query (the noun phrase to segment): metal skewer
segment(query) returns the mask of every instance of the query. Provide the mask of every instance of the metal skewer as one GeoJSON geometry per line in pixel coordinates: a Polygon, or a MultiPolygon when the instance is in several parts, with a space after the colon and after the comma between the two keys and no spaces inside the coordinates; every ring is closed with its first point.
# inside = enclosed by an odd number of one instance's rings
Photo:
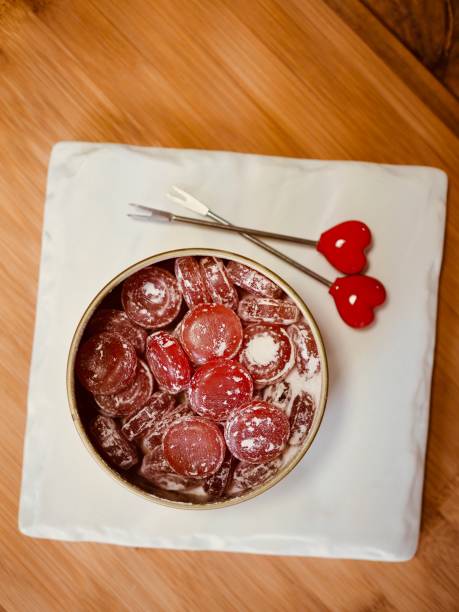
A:
{"type": "MultiPolygon", "coordinates": [[[[175,186],[173,186],[167,196],[172,201],[179,204],[200,215],[209,217],[218,223],[227,226],[231,226],[232,224],[212,211],[204,204],[186,192],[175,186]]],[[[305,273],[328,287],[332,286],[332,282],[294,260],[253,235],[244,231],[237,230],[242,236],[284,261],[305,273]]]]}
{"type": "Polygon", "coordinates": [[[220,230],[241,233],[247,233],[253,236],[258,236],[273,239],[277,239],[315,247],[317,245],[317,241],[309,239],[281,234],[273,232],[243,227],[232,224],[224,224],[221,222],[215,222],[181,216],[170,212],[134,203],[129,204],[135,208],[149,212],[149,214],[140,215],[133,213],[128,213],[129,216],[138,220],[143,220],[147,219],[154,220],[172,222],[178,222],[207,227],[220,230]]]}

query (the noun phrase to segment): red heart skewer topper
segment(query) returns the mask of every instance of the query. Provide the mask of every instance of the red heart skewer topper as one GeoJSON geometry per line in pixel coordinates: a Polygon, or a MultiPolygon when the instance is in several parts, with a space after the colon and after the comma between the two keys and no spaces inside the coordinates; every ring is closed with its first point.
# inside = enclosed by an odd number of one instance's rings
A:
{"type": "Polygon", "coordinates": [[[354,275],[352,276],[337,278],[331,286],[329,292],[335,300],[335,304],[342,319],[350,326],[354,328],[362,328],[371,324],[374,319],[374,309],[384,303],[386,299],[386,292],[382,283],[375,278],[363,275],[354,275]]]}
{"type": "Polygon", "coordinates": [[[368,226],[360,221],[352,220],[341,223],[322,233],[316,247],[319,252],[323,254],[334,267],[345,274],[355,274],[361,272],[366,265],[365,249],[370,245],[372,237],[368,226]]]}

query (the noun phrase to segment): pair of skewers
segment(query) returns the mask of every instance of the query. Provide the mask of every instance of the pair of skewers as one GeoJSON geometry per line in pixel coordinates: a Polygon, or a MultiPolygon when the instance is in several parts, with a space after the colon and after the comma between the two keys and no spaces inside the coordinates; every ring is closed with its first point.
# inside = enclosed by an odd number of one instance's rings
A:
{"type": "Polygon", "coordinates": [[[365,223],[353,220],[341,223],[322,233],[318,240],[308,239],[234,225],[211,210],[205,204],[179,188],[174,186],[167,195],[170,200],[202,216],[212,219],[212,221],[181,216],[162,210],[138,204],[130,204],[145,214],[131,213],[127,216],[139,220],[187,223],[224,231],[237,232],[252,242],[326,286],[334,299],[341,318],[351,327],[362,328],[371,324],[374,319],[374,309],[383,304],[386,298],[386,292],[381,282],[374,278],[361,273],[367,265],[365,252],[371,243],[371,232],[365,223]],[[259,237],[291,242],[315,248],[338,270],[348,276],[338,277],[332,282],[263,241],[259,237]]]}

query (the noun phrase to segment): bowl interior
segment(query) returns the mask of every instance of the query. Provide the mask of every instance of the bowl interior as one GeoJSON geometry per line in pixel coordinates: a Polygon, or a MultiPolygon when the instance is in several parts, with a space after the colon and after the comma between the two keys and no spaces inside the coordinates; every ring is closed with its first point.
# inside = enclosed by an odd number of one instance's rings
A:
{"type": "MultiPolygon", "coordinates": [[[[327,361],[322,339],[316,324],[304,301],[289,285],[273,272],[256,262],[236,254],[210,249],[183,249],[156,255],[134,265],[121,273],[104,287],[87,308],[77,328],[70,349],[67,372],[68,396],[73,419],[81,437],[91,454],[114,478],[132,490],[158,503],[181,508],[205,509],[227,506],[252,498],[273,486],[294,468],[304,455],[312,443],[321,422],[326,402],[328,383],[327,361]],[[318,370],[315,374],[300,374],[296,365],[281,386],[255,390],[255,395],[280,402],[292,421],[292,406],[301,391],[306,392],[314,403],[309,412],[306,436],[303,431],[301,444],[288,444],[277,467],[267,471],[269,477],[261,478],[259,484],[241,490],[240,480],[228,485],[224,495],[218,498],[208,496],[200,483],[184,492],[158,487],[139,475],[138,465],[126,471],[120,470],[109,463],[96,445],[89,426],[98,412],[98,407],[91,393],[82,386],[75,375],[75,359],[80,343],[88,338],[87,325],[94,313],[103,308],[121,309],[121,288],[124,280],[146,266],[158,265],[174,274],[174,258],[189,255],[198,258],[202,256],[213,256],[221,258],[226,263],[231,260],[240,262],[260,272],[276,283],[283,290],[283,299],[293,301],[299,309],[301,319],[309,328],[317,354],[318,370]],[[285,394],[290,395],[287,402],[285,394]]],[[[166,330],[172,331],[188,310],[183,301],[178,317],[166,330]]],[[[177,401],[186,400],[186,391],[178,395],[177,401]]],[[[244,290],[237,288],[240,297],[247,294],[244,290]]],[[[232,469],[237,465],[237,461],[233,461],[232,469]]]]}

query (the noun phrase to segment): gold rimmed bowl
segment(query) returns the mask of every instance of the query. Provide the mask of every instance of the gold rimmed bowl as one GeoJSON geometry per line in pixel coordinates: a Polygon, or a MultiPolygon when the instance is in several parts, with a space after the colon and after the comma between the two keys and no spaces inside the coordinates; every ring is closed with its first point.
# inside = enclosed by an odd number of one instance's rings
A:
{"type": "Polygon", "coordinates": [[[101,289],[88,306],[80,320],[73,337],[70,348],[67,366],[67,390],[70,409],[73,421],[84,444],[95,461],[119,483],[135,493],[156,503],[176,508],[191,509],[207,509],[220,508],[240,503],[259,495],[274,486],[295,468],[311,446],[320,426],[326,405],[328,386],[328,371],[326,354],[320,331],[306,304],[291,286],[275,273],[258,262],[243,256],[223,250],[200,248],[188,248],[159,253],[132,265],[120,273],[101,289]],[[89,393],[83,389],[75,376],[75,360],[80,343],[84,338],[87,325],[96,310],[100,308],[121,308],[120,294],[123,281],[143,268],[155,264],[173,271],[174,258],[185,256],[214,256],[227,261],[232,260],[242,263],[260,272],[277,284],[291,301],[296,304],[304,320],[310,328],[317,347],[320,364],[320,369],[313,381],[307,381],[308,391],[314,395],[315,407],[312,422],[305,440],[300,446],[287,446],[282,457],[282,462],[276,473],[267,481],[249,490],[241,491],[232,491],[230,486],[226,495],[219,499],[208,499],[199,486],[189,492],[176,492],[157,488],[139,476],[137,466],[125,472],[114,467],[104,458],[92,438],[89,425],[97,410],[97,406],[89,393]]]}

